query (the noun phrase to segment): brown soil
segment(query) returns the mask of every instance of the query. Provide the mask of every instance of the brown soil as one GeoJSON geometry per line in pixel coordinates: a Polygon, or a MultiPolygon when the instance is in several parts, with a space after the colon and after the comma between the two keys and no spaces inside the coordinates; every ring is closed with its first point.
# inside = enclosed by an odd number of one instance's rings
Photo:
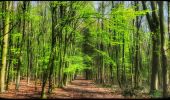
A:
{"type": "MultiPolygon", "coordinates": [[[[63,98],[67,99],[71,98],[72,99],[77,98],[75,99],[86,98],[124,98],[121,94],[120,92],[111,90],[110,88],[101,88],[96,86],[92,80],[77,79],[77,80],[72,81],[71,83],[66,86],[62,88],[55,88],[52,93],[47,95],[47,97],[51,99],[58,98],[63,98]]],[[[20,84],[19,91],[16,91],[15,88],[15,84],[13,84],[9,85],[9,87],[8,91],[5,92],[0,94],[0,98],[20,99],[40,98],[41,92],[41,84],[38,84],[37,86],[37,90],[35,90],[35,83],[34,81],[30,81],[30,82],[27,86],[27,84],[26,80],[21,80],[20,84]]],[[[46,92],[48,88],[47,86],[46,90],[46,92]]]]}

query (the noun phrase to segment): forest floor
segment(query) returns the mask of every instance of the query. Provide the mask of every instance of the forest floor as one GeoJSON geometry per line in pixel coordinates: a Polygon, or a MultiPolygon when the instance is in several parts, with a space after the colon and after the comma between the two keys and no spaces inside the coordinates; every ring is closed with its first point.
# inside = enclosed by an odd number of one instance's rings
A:
{"type": "MultiPolygon", "coordinates": [[[[96,85],[95,84],[92,80],[77,79],[73,81],[66,86],[62,88],[55,88],[51,94],[47,94],[47,98],[50,99],[62,98],[67,99],[73,99],[90,98],[113,98],[120,99],[124,98],[124,97],[121,92],[120,89],[114,89],[114,90],[110,88],[106,88],[100,87],[96,85]]],[[[0,98],[19,99],[29,99],[40,98],[41,92],[41,85],[39,84],[38,83],[37,90],[35,90],[35,85],[34,81],[30,81],[29,85],[28,86],[26,80],[21,80],[19,90],[20,91],[16,91],[15,88],[15,84],[10,84],[9,86],[9,90],[5,92],[0,94],[0,98]]],[[[48,88],[47,86],[46,91],[48,88]]]]}

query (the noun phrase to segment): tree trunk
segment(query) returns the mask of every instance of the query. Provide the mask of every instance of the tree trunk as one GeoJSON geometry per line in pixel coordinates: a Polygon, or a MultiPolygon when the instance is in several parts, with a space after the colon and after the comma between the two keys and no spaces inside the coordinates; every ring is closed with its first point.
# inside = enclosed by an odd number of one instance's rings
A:
{"type": "Polygon", "coordinates": [[[50,68],[49,79],[49,86],[48,93],[51,93],[52,91],[52,86],[53,88],[52,84],[52,80],[54,67],[54,55],[56,55],[55,45],[56,43],[56,30],[55,25],[56,27],[56,23],[57,19],[56,21],[57,15],[56,17],[57,13],[57,9],[56,6],[51,8],[52,18],[52,30],[51,45],[51,52],[52,52],[51,56],[52,56],[50,68]]]}
{"type": "MultiPolygon", "coordinates": [[[[28,62],[27,69],[27,84],[29,84],[30,78],[30,72],[31,74],[30,70],[31,72],[32,60],[32,55],[31,55],[32,53],[31,48],[31,43],[30,38],[31,34],[30,36],[31,32],[28,28],[29,28],[30,23],[28,20],[27,23],[28,26],[26,27],[28,31],[27,32],[26,37],[27,35],[27,58],[28,62]]],[[[29,10],[30,2],[31,1],[27,1],[27,3],[26,7],[29,7],[27,8],[25,9],[28,10],[29,10]]],[[[31,13],[29,11],[26,12],[31,13]]]]}
{"type": "Polygon", "coordinates": [[[125,63],[125,43],[124,32],[123,34],[122,43],[123,41],[122,50],[122,71],[121,82],[124,87],[126,84],[126,76],[125,63]]]}
{"type": "MultiPolygon", "coordinates": [[[[155,1],[151,1],[151,7],[153,11],[152,14],[152,19],[149,14],[148,12],[146,15],[149,25],[151,32],[153,32],[152,37],[152,69],[151,80],[150,89],[150,93],[152,93],[156,90],[158,90],[158,70],[160,66],[160,41],[159,26],[159,21],[158,16],[155,10],[156,10],[156,3],[155,1]]],[[[145,1],[142,1],[143,9],[145,10],[147,9],[145,1]]]]}
{"type": "MultiPolygon", "coordinates": [[[[168,1],[168,6],[167,4],[168,8],[168,29],[169,41],[168,39],[169,43],[168,46],[170,49],[170,1],[168,1]]],[[[168,75],[169,73],[168,78],[168,84],[170,80],[169,78],[170,78],[169,74],[170,75],[168,70],[167,73],[168,75]]],[[[170,50],[168,50],[169,51],[170,53],[170,50]]],[[[168,69],[169,70],[169,66],[168,69]]],[[[168,52],[168,54],[169,54],[169,53],[168,52]]],[[[168,59],[168,61],[169,61],[169,60],[168,59]]]]}
{"type": "MultiPolygon", "coordinates": [[[[140,75],[139,70],[140,70],[139,65],[139,52],[140,54],[139,49],[140,49],[139,46],[139,30],[140,26],[138,25],[140,25],[139,21],[139,17],[137,15],[136,20],[136,29],[137,27],[136,36],[136,40],[135,38],[136,42],[135,53],[135,74],[134,79],[135,77],[134,81],[135,81],[134,87],[136,88],[139,87],[139,75],[140,77],[139,73],[140,75]]],[[[135,1],[135,6],[137,7],[136,10],[137,12],[139,9],[138,5],[139,3],[138,2],[140,1],[135,1]]]]}
{"type": "MultiPolygon", "coordinates": [[[[25,36],[26,22],[26,17],[25,19],[26,15],[25,16],[26,12],[27,6],[27,1],[23,1],[22,8],[23,21],[22,32],[22,39],[20,45],[20,51],[18,59],[18,64],[17,73],[16,86],[16,90],[19,90],[20,76],[20,71],[21,67],[22,57],[23,55],[22,54],[23,46],[25,42],[25,36]]],[[[19,23],[19,29],[20,27],[19,32],[21,29],[21,20],[19,23]]]]}
{"type": "Polygon", "coordinates": [[[8,39],[9,25],[10,20],[8,19],[10,19],[10,15],[8,14],[10,14],[11,2],[9,1],[4,1],[3,3],[4,9],[6,13],[4,17],[5,18],[4,22],[4,26],[3,35],[4,36],[3,39],[3,44],[2,55],[2,59],[1,74],[1,82],[0,89],[1,87],[1,92],[5,92],[5,73],[7,72],[5,72],[7,60],[7,56],[8,46],[8,39]]]}
{"type": "MultiPolygon", "coordinates": [[[[12,64],[13,54],[11,50],[13,42],[12,44],[12,36],[10,33],[9,38],[9,47],[8,51],[10,56],[9,57],[9,62],[8,63],[6,77],[7,77],[6,80],[6,90],[8,90],[9,80],[10,82],[10,76],[12,64]]],[[[14,12],[13,8],[14,10],[14,2],[10,2],[12,3],[11,10],[11,12],[14,12]]],[[[14,24],[13,22],[10,26],[10,29],[14,24]]],[[[12,23],[14,20],[13,21],[11,17],[10,21],[11,20],[12,23]]]]}
{"type": "Polygon", "coordinates": [[[163,78],[162,76],[163,82],[163,97],[167,97],[168,96],[167,91],[167,84],[168,86],[167,79],[167,65],[168,67],[167,62],[167,54],[165,44],[165,37],[164,22],[164,12],[163,8],[164,6],[163,1],[159,1],[159,12],[160,18],[159,16],[160,20],[160,26],[161,40],[161,48],[162,62],[162,74],[163,78]]]}

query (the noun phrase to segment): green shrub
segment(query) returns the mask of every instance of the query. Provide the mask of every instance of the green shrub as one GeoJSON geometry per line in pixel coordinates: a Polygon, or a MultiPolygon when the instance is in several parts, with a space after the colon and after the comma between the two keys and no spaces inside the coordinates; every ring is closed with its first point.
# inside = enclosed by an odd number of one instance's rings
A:
{"type": "Polygon", "coordinates": [[[161,97],[161,91],[159,90],[155,90],[150,93],[150,94],[152,98],[156,98],[161,97]]]}

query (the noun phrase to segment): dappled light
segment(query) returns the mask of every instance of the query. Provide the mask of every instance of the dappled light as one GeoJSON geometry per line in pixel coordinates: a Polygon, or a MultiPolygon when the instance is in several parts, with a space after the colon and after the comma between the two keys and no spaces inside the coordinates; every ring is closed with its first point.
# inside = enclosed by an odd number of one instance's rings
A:
{"type": "Polygon", "coordinates": [[[0,4],[0,98],[17,99],[84,99],[82,98],[90,99],[90,98],[94,99],[98,98],[103,99],[141,99],[162,98],[166,98],[170,97],[170,46],[170,2],[166,1],[1,1],[0,4]]]}

